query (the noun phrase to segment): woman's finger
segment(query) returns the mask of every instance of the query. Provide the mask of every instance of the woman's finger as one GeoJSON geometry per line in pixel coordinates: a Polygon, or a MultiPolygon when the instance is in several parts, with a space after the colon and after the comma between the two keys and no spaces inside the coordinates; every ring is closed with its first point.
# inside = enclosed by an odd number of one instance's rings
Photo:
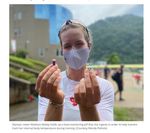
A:
{"type": "Polygon", "coordinates": [[[58,66],[50,66],[50,68],[48,70],[47,69],[45,69],[46,70],[41,73],[41,77],[42,77],[42,79],[39,78],[38,83],[39,83],[39,86],[38,86],[39,89],[38,88],[40,96],[42,96],[42,97],[47,97],[48,96],[48,90],[46,89],[46,86],[47,86],[47,79],[46,78],[49,77],[47,75],[49,75],[49,73],[52,73],[58,66]],[[46,74],[44,75],[44,74],[46,74]],[[47,70],[47,71],[46,71],[47,70]],[[43,76],[43,77],[42,76],[43,76]]]}
{"type": "Polygon", "coordinates": [[[92,85],[89,72],[88,70],[86,71],[85,72],[85,81],[86,93],[89,95],[93,94],[92,93],[92,85]]]}
{"type": "Polygon", "coordinates": [[[45,74],[42,79],[43,81],[44,79],[47,83],[48,80],[53,74],[54,73],[57,71],[57,67],[55,66],[54,66],[50,68],[45,74]]]}
{"type": "Polygon", "coordinates": [[[81,98],[80,93],[79,84],[75,86],[74,94],[75,102],[79,104],[80,104],[80,96],[81,98]]]}
{"type": "Polygon", "coordinates": [[[53,85],[55,89],[57,87],[58,88],[60,87],[58,87],[61,80],[61,76],[59,75],[55,81],[53,85]]]}
{"type": "Polygon", "coordinates": [[[60,69],[59,69],[53,73],[49,79],[48,79],[48,81],[47,81],[47,86],[45,87],[48,89],[53,93],[57,92],[57,88],[58,88],[56,84],[59,81],[56,81],[58,77],[60,77],[60,69]],[[56,82],[55,82],[56,81],[56,82]]]}
{"type": "Polygon", "coordinates": [[[48,66],[41,72],[40,73],[38,76],[36,83],[36,86],[35,88],[38,92],[39,90],[37,89],[39,89],[41,81],[46,72],[53,66],[51,65],[48,66]]]}
{"type": "Polygon", "coordinates": [[[46,89],[46,83],[43,79],[43,82],[42,80],[39,88],[39,95],[43,97],[47,97],[46,94],[47,94],[46,89]],[[42,87],[41,88],[41,86],[42,86],[42,87]]]}
{"type": "Polygon", "coordinates": [[[80,91],[80,97],[81,95],[80,101],[81,99],[80,103],[85,106],[86,104],[86,91],[84,78],[83,77],[80,81],[79,87],[80,91]]]}
{"type": "Polygon", "coordinates": [[[91,106],[93,102],[93,93],[94,93],[92,89],[92,85],[89,72],[87,69],[85,72],[85,80],[86,94],[87,106],[91,106]]]}
{"type": "Polygon", "coordinates": [[[51,68],[49,71],[49,72],[46,73],[42,79],[40,83],[40,89],[45,89],[47,84],[47,81],[48,79],[45,79],[49,77],[47,75],[49,75],[49,73],[53,73],[55,70],[54,68],[51,68]],[[47,74],[48,73],[48,74],[47,74]]]}
{"type": "Polygon", "coordinates": [[[90,75],[92,83],[92,87],[94,92],[94,102],[95,104],[100,102],[100,90],[98,82],[96,78],[96,76],[94,72],[95,71],[90,71],[90,75]]]}

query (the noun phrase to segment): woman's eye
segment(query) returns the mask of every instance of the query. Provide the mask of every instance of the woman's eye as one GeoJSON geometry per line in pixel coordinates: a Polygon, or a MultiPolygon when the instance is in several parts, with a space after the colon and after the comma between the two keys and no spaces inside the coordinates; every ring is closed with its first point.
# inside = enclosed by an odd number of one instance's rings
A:
{"type": "Polygon", "coordinates": [[[72,47],[70,45],[66,45],[65,47],[64,45],[64,49],[68,49],[72,47]]]}
{"type": "Polygon", "coordinates": [[[76,46],[79,47],[83,45],[83,43],[77,43],[76,46]]]}

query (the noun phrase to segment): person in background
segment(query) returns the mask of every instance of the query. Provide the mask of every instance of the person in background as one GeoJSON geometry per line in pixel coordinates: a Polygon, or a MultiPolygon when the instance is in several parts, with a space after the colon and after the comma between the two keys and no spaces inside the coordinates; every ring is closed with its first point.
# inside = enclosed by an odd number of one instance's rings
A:
{"type": "Polygon", "coordinates": [[[110,70],[107,66],[107,64],[104,68],[104,78],[107,79],[108,79],[110,72],[110,70]]]}
{"type": "Polygon", "coordinates": [[[124,89],[123,80],[123,71],[124,65],[121,65],[119,69],[118,67],[112,76],[112,78],[117,84],[118,89],[116,90],[115,95],[116,97],[117,93],[119,93],[119,99],[120,101],[124,101],[124,99],[122,97],[123,87],[124,89]]]}
{"type": "Polygon", "coordinates": [[[51,64],[44,69],[39,75],[37,79],[36,85],[36,89],[39,93],[38,110],[38,120],[41,121],[45,120],[46,121],[105,121],[113,121],[114,94],[114,90],[112,84],[108,81],[97,76],[94,71],[87,69],[86,65],[92,46],[92,40],[90,32],[83,24],[75,20],[67,20],[61,28],[58,35],[59,37],[62,51],[66,65],[66,71],[60,72],[59,66],[55,63],[51,64]]]}

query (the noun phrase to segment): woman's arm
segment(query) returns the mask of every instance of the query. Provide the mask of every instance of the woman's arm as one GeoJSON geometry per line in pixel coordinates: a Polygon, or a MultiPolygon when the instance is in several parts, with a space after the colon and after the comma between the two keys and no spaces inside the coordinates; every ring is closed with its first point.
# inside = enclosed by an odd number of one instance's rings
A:
{"type": "Polygon", "coordinates": [[[81,120],[86,121],[99,121],[100,119],[100,117],[96,107],[97,106],[95,105],[99,103],[101,98],[100,95],[100,90],[99,85],[97,81],[95,73],[91,71],[85,70],[85,77],[81,79],[79,85],[78,84],[75,88],[75,92],[74,94],[75,96],[75,100],[79,105],[81,120]]]}
{"type": "Polygon", "coordinates": [[[46,118],[43,120],[47,121],[61,121],[62,120],[63,108],[63,104],[53,104],[50,102],[49,102],[45,117],[46,118]]]}
{"type": "Polygon", "coordinates": [[[86,107],[79,105],[80,111],[81,120],[84,121],[100,121],[99,115],[95,105],[91,107],[86,107]]]}
{"type": "MultiPolygon", "coordinates": [[[[48,121],[57,121],[62,119],[63,102],[64,98],[64,94],[62,90],[61,90],[59,86],[61,78],[60,75],[60,70],[57,65],[50,65],[50,66],[44,69],[39,75],[37,79],[36,86],[37,91],[38,91],[40,96],[49,99],[50,102],[48,103],[46,113],[44,119],[44,120],[48,121]]],[[[42,113],[44,113],[43,111],[42,113]]]]}

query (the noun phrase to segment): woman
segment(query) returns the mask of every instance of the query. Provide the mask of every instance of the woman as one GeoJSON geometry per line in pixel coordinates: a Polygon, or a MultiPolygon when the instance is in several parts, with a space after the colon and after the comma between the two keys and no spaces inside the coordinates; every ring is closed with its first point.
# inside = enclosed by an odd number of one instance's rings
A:
{"type": "Polygon", "coordinates": [[[86,69],[86,65],[92,45],[92,41],[91,36],[88,30],[85,26],[78,22],[74,20],[67,20],[60,30],[58,35],[59,37],[63,54],[67,69],[61,73],[58,64],[50,65],[43,70],[38,76],[36,85],[36,89],[39,93],[38,119],[40,121],[44,120],[49,121],[62,121],[60,120],[69,121],[102,121],[113,120],[113,114],[114,94],[113,87],[109,82],[104,79],[97,77],[93,71],[86,69]]]}

